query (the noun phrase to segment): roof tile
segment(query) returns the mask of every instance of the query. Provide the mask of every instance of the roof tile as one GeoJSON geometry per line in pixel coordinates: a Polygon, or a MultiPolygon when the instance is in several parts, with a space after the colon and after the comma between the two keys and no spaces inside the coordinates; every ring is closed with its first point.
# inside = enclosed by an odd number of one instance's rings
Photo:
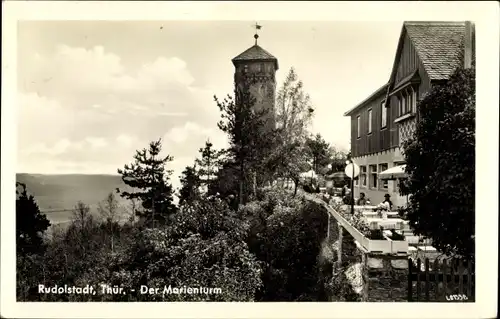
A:
{"type": "Polygon", "coordinates": [[[463,61],[463,47],[465,36],[465,22],[405,22],[404,24],[406,31],[414,46],[431,80],[438,80],[447,79],[463,61]]]}
{"type": "Polygon", "coordinates": [[[245,51],[234,58],[233,57],[233,61],[258,60],[278,60],[274,56],[259,46],[258,45],[254,45],[245,51]]]}

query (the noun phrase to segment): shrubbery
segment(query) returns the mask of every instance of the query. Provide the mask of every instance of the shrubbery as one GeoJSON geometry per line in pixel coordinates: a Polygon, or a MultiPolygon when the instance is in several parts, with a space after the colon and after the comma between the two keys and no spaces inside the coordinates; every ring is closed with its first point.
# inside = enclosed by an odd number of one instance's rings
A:
{"type": "Polygon", "coordinates": [[[111,228],[109,222],[95,219],[81,202],[76,209],[81,213],[64,231],[54,231],[42,254],[18,256],[18,300],[45,301],[167,301],[286,301],[327,300],[326,284],[331,278],[334,257],[324,254],[328,247],[325,241],[327,229],[327,215],[324,208],[286,190],[268,188],[259,190],[257,200],[240,207],[236,213],[225,201],[212,197],[194,200],[181,206],[170,225],[160,228],[147,228],[136,223],[116,224],[111,228]],[[222,289],[222,293],[209,295],[191,294],[141,295],[138,290],[142,284],[151,287],[216,287],[222,289]],[[36,290],[39,283],[48,286],[58,285],[93,286],[98,289],[98,295],[39,295],[36,290]],[[128,293],[124,295],[101,295],[101,284],[135,289],[135,293],[128,293]],[[114,234],[114,249],[109,245],[111,238],[110,228],[114,234]]]}
{"type": "Polygon", "coordinates": [[[407,217],[415,234],[431,238],[435,248],[449,255],[456,255],[473,260],[475,249],[475,83],[475,69],[458,69],[445,84],[435,87],[418,105],[420,116],[414,136],[405,142],[404,149],[406,168],[409,178],[401,186],[402,195],[409,195],[407,217]]]}
{"type": "Polygon", "coordinates": [[[323,289],[318,281],[320,270],[318,260],[321,250],[321,243],[326,238],[327,224],[327,215],[321,206],[309,202],[300,197],[293,197],[293,194],[281,189],[266,189],[260,201],[248,204],[243,210],[250,220],[250,230],[248,238],[249,247],[259,260],[264,262],[263,287],[258,294],[256,300],[271,301],[317,300],[323,289]]]}

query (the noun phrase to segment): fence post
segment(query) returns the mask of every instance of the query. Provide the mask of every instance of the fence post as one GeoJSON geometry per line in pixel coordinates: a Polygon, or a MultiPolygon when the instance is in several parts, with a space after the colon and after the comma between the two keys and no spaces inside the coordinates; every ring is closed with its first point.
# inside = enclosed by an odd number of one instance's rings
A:
{"type": "Polygon", "coordinates": [[[417,294],[416,301],[419,301],[420,299],[420,289],[421,281],[420,283],[421,266],[421,260],[419,257],[417,260],[417,294]]]}
{"type": "Polygon", "coordinates": [[[436,286],[435,297],[436,301],[439,301],[440,297],[439,290],[439,273],[438,269],[439,267],[439,263],[438,259],[435,259],[433,269],[434,267],[434,281],[436,286]]]}
{"type": "Polygon", "coordinates": [[[464,294],[464,290],[463,279],[464,272],[463,261],[459,259],[458,262],[458,267],[457,271],[459,276],[459,294],[464,294]]]}
{"type": "Polygon", "coordinates": [[[425,299],[426,297],[425,301],[429,301],[430,300],[429,293],[429,288],[430,290],[429,283],[429,259],[427,258],[425,258],[425,299]]]}
{"type": "Polygon", "coordinates": [[[413,263],[412,258],[409,258],[408,261],[408,300],[409,302],[413,301],[412,298],[412,282],[413,284],[412,277],[412,271],[413,263]]]}
{"type": "Polygon", "coordinates": [[[472,290],[472,263],[469,259],[467,265],[467,287],[469,298],[472,298],[474,294],[472,290]]]}
{"type": "Polygon", "coordinates": [[[443,294],[445,297],[446,299],[447,292],[448,294],[447,283],[448,276],[447,271],[447,261],[445,258],[443,261],[443,271],[442,269],[443,277],[443,294]]]}

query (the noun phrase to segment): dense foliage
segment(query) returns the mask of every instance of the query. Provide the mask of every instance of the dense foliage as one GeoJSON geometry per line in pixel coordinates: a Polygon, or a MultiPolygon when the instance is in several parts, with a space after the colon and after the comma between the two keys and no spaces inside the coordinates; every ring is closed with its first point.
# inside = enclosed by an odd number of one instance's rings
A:
{"type": "Polygon", "coordinates": [[[134,162],[130,164],[126,164],[123,169],[118,169],[118,172],[122,177],[123,182],[134,189],[133,191],[122,191],[120,196],[130,199],[138,199],[142,203],[143,209],[141,213],[146,222],[154,226],[155,222],[162,224],[166,223],[169,216],[175,212],[176,208],[173,202],[173,188],[169,181],[172,171],[166,168],[167,163],[172,161],[174,158],[168,155],[163,157],[160,155],[162,148],[161,139],[156,141],[151,142],[148,149],[137,150],[134,156],[134,162]]]}
{"type": "Polygon", "coordinates": [[[197,171],[196,166],[187,166],[182,173],[181,177],[180,175],[181,188],[179,191],[179,204],[181,205],[186,202],[190,202],[197,198],[199,194],[199,189],[201,185],[201,181],[198,175],[197,171]]]}
{"type": "Polygon", "coordinates": [[[420,120],[417,125],[415,135],[404,144],[404,152],[407,161],[406,169],[410,177],[401,187],[403,195],[411,194],[406,215],[416,233],[433,239],[433,246],[446,253],[469,257],[474,256],[475,202],[475,69],[459,69],[446,84],[434,88],[418,105],[420,120]]]}
{"type": "Polygon", "coordinates": [[[129,189],[116,191],[132,203],[131,211],[143,217],[138,223],[133,217],[124,222],[119,216],[124,212],[111,192],[98,207],[98,216],[83,201],[76,204],[72,221],[66,229],[54,230],[46,242],[47,249],[18,258],[18,300],[69,301],[305,301],[328,300],[327,285],[332,282],[333,258],[325,256],[328,218],[324,208],[296,195],[301,173],[310,168],[309,159],[313,158],[316,166],[324,165],[332,159],[329,146],[325,141],[318,148],[314,142],[307,144],[308,128],[314,110],[293,68],[278,93],[276,114],[270,114],[271,109],[255,108],[255,98],[250,95],[251,87],[259,81],[251,76],[237,86],[234,99],[215,100],[221,112],[220,129],[228,135],[229,147],[225,150],[215,150],[209,140],[200,151],[201,157],[182,172],[179,207],[173,205],[173,190],[169,180],[171,171],[166,168],[172,157],[161,155],[161,140],[150,142],[149,148],[136,151],[134,162],[117,171],[129,189]],[[90,285],[97,289],[97,295],[37,294],[38,284],[83,287],[90,285]],[[201,287],[221,289],[213,294],[164,293],[167,288],[201,287]],[[125,294],[103,293],[102,287],[124,287],[125,294]],[[141,286],[160,288],[158,293],[141,294],[141,286]],[[295,193],[283,187],[285,178],[295,182],[295,193]]]}
{"type": "Polygon", "coordinates": [[[260,196],[260,200],[249,204],[244,208],[243,212],[250,222],[250,230],[248,241],[250,249],[264,265],[263,272],[264,285],[257,295],[255,300],[266,301],[283,301],[318,300],[322,298],[324,288],[319,281],[321,269],[317,259],[320,254],[322,241],[326,238],[327,224],[327,215],[321,206],[309,202],[286,191],[278,189],[265,189],[260,196]]]}
{"type": "Polygon", "coordinates": [[[208,140],[206,140],[204,148],[200,148],[199,151],[201,158],[197,158],[195,161],[196,165],[198,168],[197,174],[199,178],[202,183],[207,189],[210,188],[211,184],[220,165],[221,159],[222,154],[223,156],[223,151],[220,151],[213,148],[213,144],[208,140]]]}
{"type": "Polygon", "coordinates": [[[16,245],[18,254],[25,254],[37,252],[43,249],[43,244],[42,235],[47,230],[50,225],[50,223],[44,214],[42,214],[33,196],[28,194],[26,189],[26,185],[18,183],[16,191],[16,245]]]}
{"type": "MultiPolygon", "coordinates": [[[[282,189],[259,189],[257,200],[249,203],[238,211],[231,208],[228,201],[211,196],[185,201],[170,223],[163,228],[148,228],[136,223],[113,223],[110,218],[97,219],[86,204],[80,202],[75,206],[73,220],[67,229],[58,231],[54,230],[45,251],[18,258],[18,300],[65,301],[194,301],[198,300],[217,301],[274,301],[327,300],[325,285],[331,276],[331,262],[326,263],[319,261],[326,234],[327,217],[322,207],[310,203],[282,189]],[[48,286],[59,285],[94,286],[97,290],[97,295],[37,294],[38,283],[48,286]],[[211,294],[162,294],[164,287],[220,287],[222,292],[211,294]],[[102,285],[125,287],[127,294],[102,294],[102,285]],[[160,288],[160,293],[151,295],[139,293],[141,285],[160,288]]],[[[109,196],[103,201],[102,208],[110,200],[109,196]]]]}
{"type": "Polygon", "coordinates": [[[284,182],[289,179],[294,182],[296,192],[300,178],[300,173],[306,171],[308,166],[306,140],[309,133],[308,129],[311,123],[313,117],[314,111],[308,95],[304,90],[304,85],[293,68],[291,68],[281,87],[278,91],[275,105],[276,117],[276,128],[274,136],[274,146],[266,161],[266,166],[270,175],[284,182]]]}
{"type": "Polygon", "coordinates": [[[246,232],[245,224],[241,223],[234,211],[230,210],[227,204],[215,198],[213,200],[197,201],[182,207],[171,226],[164,230],[156,229],[147,229],[139,233],[118,264],[113,267],[113,276],[122,286],[137,287],[144,285],[151,287],[162,287],[171,285],[175,287],[189,286],[194,287],[216,287],[222,290],[220,294],[179,294],[141,295],[137,293],[127,297],[137,300],[195,301],[200,300],[229,301],[252,301],[255,293],[261,284],[259,263],[249,251],[244,240],[246,232]]]}
{"type": "Polygon", "coordinates": [[[227,150],[227,154],[231,162],[235,164],[234,168],[238,170],[237,176],[239,185],[238,198],[241,204],[246,203],[249,198],[255,194],[257,186],[257,171],[260,175],[258,177],[260,182],[264,183],[268,177],[267,174],[262,174],[265,170],[265,161],[274,143],[274,131],[271,124],[273,117],[269,108],[262,108],[258,109],[255,107],[256,99],[251,93],[251,87],[257,83],[257,79],[249,74],[239,85],[235,86],[234,98],[229,96],[220,101],[216,96],[214,98],[221,113],[221,119],[217,126],[228,136],[229,146],[227,150]]]}
{"type": "Polygon", "coordinates": [[[312,168],[316,173],[324,172],[327,168],[331,161],[330,146],[323,138],[319,133],[314,136],[308,137],[306,141],[306,147],[312,168]]]}

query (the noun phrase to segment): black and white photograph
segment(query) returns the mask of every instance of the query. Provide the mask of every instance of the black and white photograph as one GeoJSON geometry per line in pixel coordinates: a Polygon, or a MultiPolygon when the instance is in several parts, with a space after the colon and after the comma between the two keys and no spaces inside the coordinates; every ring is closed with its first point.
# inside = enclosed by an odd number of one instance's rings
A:
{"type": "Polygon", "coordinates": [[[194,308],[200,307],[197,316],[236,318],[261,316],[281,318],[304,317],[451,318],[492,317],[496,315],[498,210],[498,64],[498,7],[487,2],[479,4],[451,2],[446,13],[444,3],[404,2],[345,3],[257,2],[126,2],[74,4],[62,2],[56,18],[56,4],[20,4],[7,3],[17,15],[4,24],[2,54],[2,85],[2,317],[28,317],[25,307],[50,307],[42,316],[103,316],[103,306],[121,310],[109,316],[144,317],[144,309],[156,309],[147,317],[164,317],[175,304],[174,317],[194,317],[194,308]],[[430,305],[435,310],[415,314],[430,305]]]}

